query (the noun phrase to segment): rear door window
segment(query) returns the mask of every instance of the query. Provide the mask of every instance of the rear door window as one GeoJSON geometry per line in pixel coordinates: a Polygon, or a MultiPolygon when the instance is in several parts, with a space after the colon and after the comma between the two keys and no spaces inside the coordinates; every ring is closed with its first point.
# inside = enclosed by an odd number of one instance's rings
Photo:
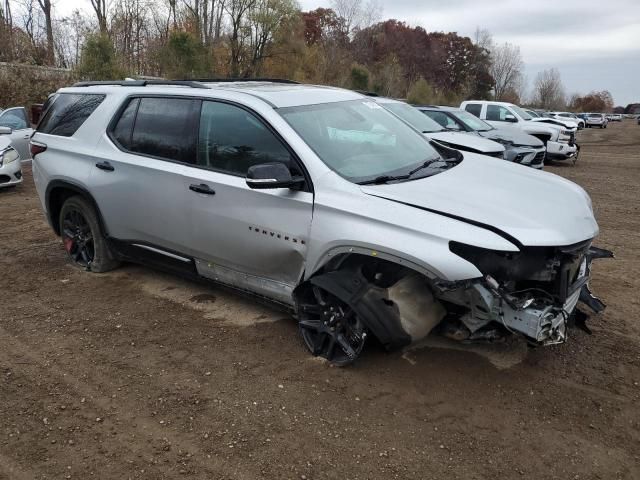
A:
{"type": "Polygon", "coordinates": [[[62,93],[57,96],[40,123],[37,130],[42,133],[67,137],[72,136],[103,101],[106,96],[101,94],[70,94],[62,93]]]}
{"type": "Polygon", "coordinates": [[[122,112],[111,132],[112,139],[122,148],[131,152],[168,160],[192,164],[196,164],[196,153],[198,117],[201,101],[196,99],[184,98],[143,97],[132,98],[122,112]]]}
{"type": "Polygon", "coordinates": [[[481,104],[471,103],[470,103],[465,106],[465,110],[474,115],[480,118],[481,114],[482,106],[481,104]]]}

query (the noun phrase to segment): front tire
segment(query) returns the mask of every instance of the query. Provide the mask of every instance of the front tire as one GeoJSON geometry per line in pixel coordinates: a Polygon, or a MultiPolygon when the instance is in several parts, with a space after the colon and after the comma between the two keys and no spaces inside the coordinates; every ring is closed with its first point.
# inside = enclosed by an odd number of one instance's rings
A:
{"type": "Polygon", "coordinates": [[[117,267],[120,263],[110,249],[100,224],[96,210],[87,200],[80,196],[72,196],[65,201],[61,209],[59,219],[60,231],[64,247],[68,257],[74,266],[89,271],[100,273],[110,271],[117,267]]]}
{"type": "Polygon", "coordinates": [[[312,285],[302,293],[298,306],[299,330],[306,346],[313,355],[324,358],[336,366],[346,366],[355,361],[361,355],[367,336],[367,329],[352,307],[337,297],[318,286],[312,285]]]}

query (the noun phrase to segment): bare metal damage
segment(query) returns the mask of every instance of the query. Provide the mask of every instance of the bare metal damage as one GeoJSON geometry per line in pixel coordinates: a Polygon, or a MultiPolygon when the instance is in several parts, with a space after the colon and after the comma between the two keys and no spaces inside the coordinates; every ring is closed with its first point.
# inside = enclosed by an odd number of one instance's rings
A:
{"type": "MultiPolygon", "coordinates": [[[[508,257],[505,264],[494,269],[491,273],[479,278],[462,282],[431,281],[416,273],[407,273],[399,279],[371,281],[364,268],[357,267],[329,273],[312,280],[351,305],[373,334],[388,348],[400,347],[420,340],[433,331],[459,341],[492,341],[501,339],[510,334],[520,335],[533,345],[552,345],[566,342],[570,325],[583,323],[584,314],[576,309],[579,301],[598,314],[607,306],[591,294],[588,284],[593,259],[614,257],[612,252],[591,246],[586,244],[549,250],[541,253],[534,250],[519,258],[508,257]],[[526,266],[513,266],[518,260],[526,266]],[[539,270],[534,266],[541,264],[545,267],[539,270]],[[513,273],[513,279],[505,276],[509,272],[513,273]]],[[[389,276],[388,272],[379,276],[389,276]]]]}

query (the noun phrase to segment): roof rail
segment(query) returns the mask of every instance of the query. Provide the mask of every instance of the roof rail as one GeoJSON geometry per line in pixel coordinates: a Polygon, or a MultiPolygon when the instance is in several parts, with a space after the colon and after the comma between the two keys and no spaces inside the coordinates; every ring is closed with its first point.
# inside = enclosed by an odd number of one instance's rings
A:
{"type": "Polygon", "coordinates": [[[292,80],[287,79],[269,78],[198,78],[194,79],[186,79],[182,81],[191,81],[205,83],[221,83],[244,82],[266,82],[288,84],[299,84],[299,82],[292,80]]]}
{"type": "Polygon", "coordinates": [[[76,87],[103,86],[123,86],[142,87],[156,85],[165,85],[182,86],[203,89],[208,89],[209,87],[197,81],[177,80],[126,80],[122,81],[90,81],[78,82],[71,86],[76,87]]]}
{"type": "Polygon", "coordinates": [[[362,90],[354,90],[355,92],[365,96],[372,97],[379,97],[380,95],[378,93],[370,91],[362,90]]]}

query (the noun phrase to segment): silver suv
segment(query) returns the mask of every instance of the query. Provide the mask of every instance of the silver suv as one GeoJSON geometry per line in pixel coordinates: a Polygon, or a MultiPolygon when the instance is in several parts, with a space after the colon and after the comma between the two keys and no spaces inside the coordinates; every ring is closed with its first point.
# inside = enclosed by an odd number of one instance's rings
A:
{"type": "Polygon", "coordinates": [[[40,123],[31,143],[34,179],[46,215],[74,264],[94,272],[106,272],[124,261],[139,262],[197,278],[205,278],[284,305],[296,315],[303,340],[311,352],[341,366],[355,360],[372,337],[387,348],[399,348],[424,337],[433,330],[458,340],[494,340],[514,333],[539,346],[564,342],[570,320],[583,318],[575,307],[580,299],[598,312],[605,307],[588,290],[592,259],[611,255],[590,245],[598,232],[589,197],[582,188],[557,176],[467,152],[462,153],[430,140],[370,99],[348,90],[275,81],[203,82],[126,81],[109,84],[83,83],[59,90],[40,123]]]}

